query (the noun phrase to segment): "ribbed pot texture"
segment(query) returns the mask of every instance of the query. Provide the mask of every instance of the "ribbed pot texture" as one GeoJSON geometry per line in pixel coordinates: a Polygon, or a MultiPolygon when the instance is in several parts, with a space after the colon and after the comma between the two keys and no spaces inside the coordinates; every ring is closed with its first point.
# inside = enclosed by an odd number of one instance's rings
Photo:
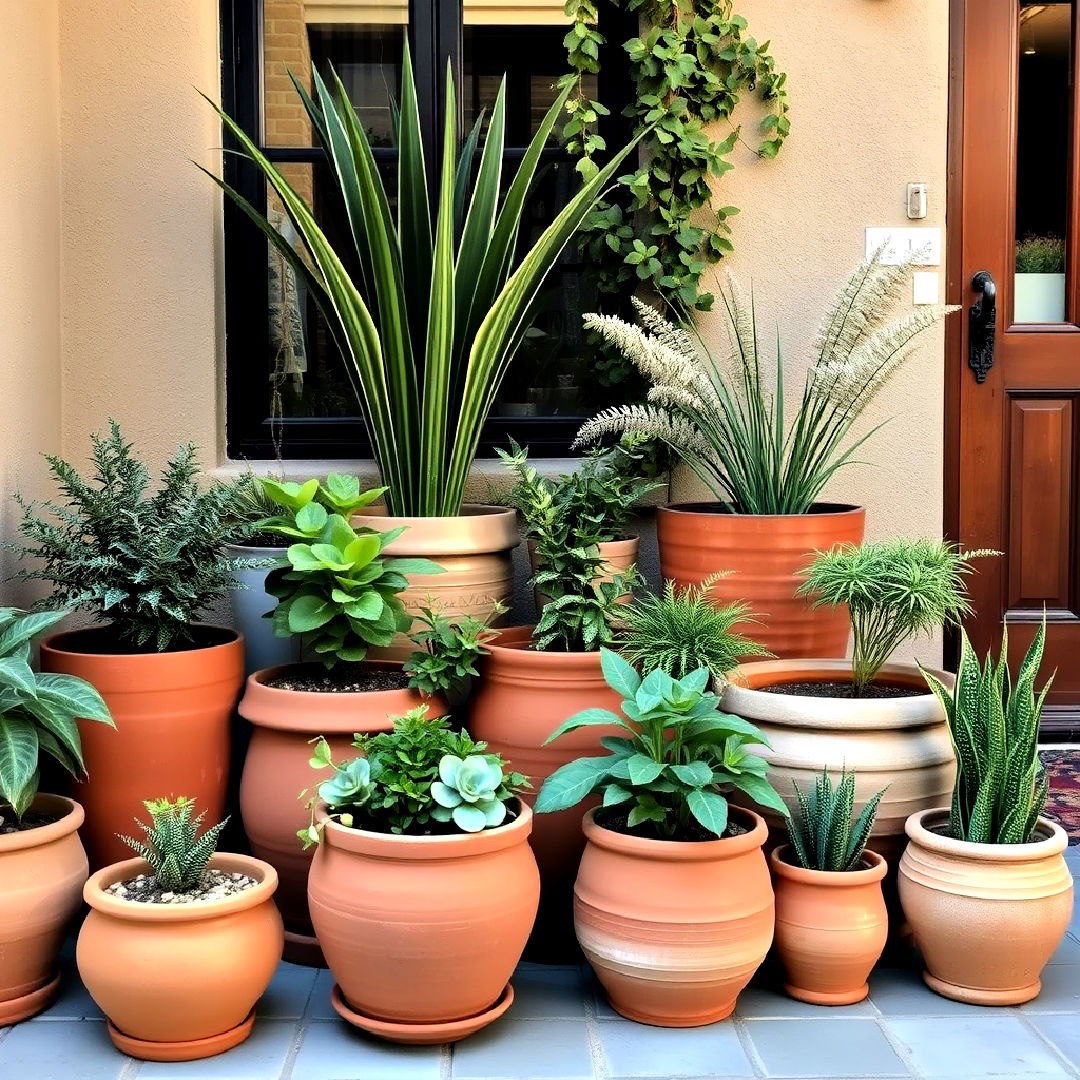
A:
{"type": "MultiPolygon", "coordinates": [[[[233,626],[242,634],[245,645],[245,673],[250,673],[300,660],[300,638],[295,636],[286,638],[274,635],[272,621],[262,616],[274,609],[278,600],[265,592],[265,582],[270,569],[238,569],[233,575],[245,588],[232,591],[230,597],[233,626]]],[[[268,560],[286,555],[287,547],[274,548],[239,545],[226,545],[226,550],[232,558],[268,560]]]]}
{"type": "MultiPolygon", "coordinates": [[[[599,543],[597,547],[599,555],[603,561],[595,581],[610,582],[616,574],[625,572],[637,562],[639,543],[637,536],[613,541],[599,543]]],[[[526,542],[531,568],[534,576],[540,567],[541,561],[536,554],[536,541],[531,539],[526,542]]],[[[534,599],[538,614],[550,602],[550,598],[538,590],[534,590],[534,599]]],[[[620,597],[620,602],[630,603],[633,594],[627,592],[620,597]]]]}
{"type": "Polygon", "coordinates": [[[244,639],[226,627],[205,627],[206,631],[219,633],[223,643],[188,650],[139,654],[110,654],[79,651],[87,631],[74,631],[53,636],[41,645],[41,669],[79,676],[95,686],[109,706],[116,728],[94,722],[78,723],[89,780],[75,785],[75,794],[87,814],[82,833],[92,869],[125,859],[131,851],[116,835],[117,831],[131,832],[134,818],[147,819],[143,800],[164,795],[193,796],[209,822],[223,818],[233,710],[243,682],[244,639]]]}
{"type": "Polygon", "coordinates": [[[796,515],[743,515],[730,513],[718,503],[687,503],[658,508],[657,531],[662,577],[674,580],[678,586],[696,585],[709,576],[721,571],[735,571],[715,583],[711,594],[719,605],[745,600],[759,621],[742,623],[735,627],[766,647],[778,657],[844,657],[851,623],[845,608],[812,610],[809,600],[794,595],[814,552],[845,543],[862,543],[865,529],[865,512],[862,508],[836,504],[816,504],[811,513],[796,515]]]}
{"type": "Polygon", "coordinates": [[[769,858],[776,889],[776,948],[787,974],[785,990],[796,999],[819,1005],[848,1005],[862,1000],[869,994],[868,977],[881,954],[888,938],[888,920],[882,885],[888,866],[879,854],[866,852],[860,869],[846,872],[829,872],[803,868],[788,861],[792,851],[787,845],[773,850],[769,858]]]}
{"type": "Polygon", "coordinates": [[[728,1017],[734,1009],[737,997],[765,958],[773,938],[775,899],[762,846],[768,834],[763,820],[752,812],[732,807],[732,820],[748,828],[745,834],[707,842],[664,842],[621,834],[596,825],[593,810],[585,814],[584,829],[588,841],[575,885],[575,924],[579,943],[606,991],[613,1008],[628,1019],[663,1027],[703,1026],[728,1017]]]}
{"type": "Polygon", "coordinates": [[[57,959],[66,928],[79,909],[83,886],[88,874],[88,862],[77,832],[84,819],[82,807],[68,798],[42,794],[34,799],[30,811],[62,816],[56,822],[33,829],[0,836],[0,1026],[16,1023],[40,1012],[51,1003],[59,987],[57,959]]]}
{"type": "Polygon", "coordinates": [[[984,1005],[1014,1005],[1032,1000],[1041,992],[1041,972],[1066,933],[1073,911],[1073,881],[1063,856],[1069,838],[1059,825],[1040,817],[1036,841],[1018,845],[980,844],[958,841],[940,833],[948,822],[948,809],[938,808],[911,815],[906,827],[910,841],[898,866],[900,898],[925,964],[924,980],[936,992],[954,1000],[984,1005]]]}

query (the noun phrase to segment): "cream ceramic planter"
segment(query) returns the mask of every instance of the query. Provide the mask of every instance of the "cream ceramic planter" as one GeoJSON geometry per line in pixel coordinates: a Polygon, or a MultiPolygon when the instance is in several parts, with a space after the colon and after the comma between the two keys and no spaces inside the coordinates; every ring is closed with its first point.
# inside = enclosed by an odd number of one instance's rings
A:
{"type": "Polygon", "coordinates": [[[1063,856],[1068,841],[1065,832],[1053,822],[1040,817],[1036,842],[1012,845],[959,842],[936,831],[948,822],[948,810],[940,808],[913,814],[906,823],[909,842],[899,865],[900,898],[925,964],[924,980],[935,992],[954,1000],[983,1005],[1013,1005],[1033,1000],[1041,990],[1040,974],[1067,931],[1073,908],[1073,881],[1063,856]]]}

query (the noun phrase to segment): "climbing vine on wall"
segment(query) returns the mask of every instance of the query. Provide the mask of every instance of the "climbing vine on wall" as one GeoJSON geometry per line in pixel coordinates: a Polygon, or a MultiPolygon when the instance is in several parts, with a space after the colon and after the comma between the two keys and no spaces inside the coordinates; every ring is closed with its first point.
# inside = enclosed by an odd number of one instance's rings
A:
{"type": "MultiPolygon", "coordinates": [[[[625,292],[631,284],[648,287],[680,309],[709,310],[714,298],[701,284],[707,269],[733,249],[729,219],[739,212],[735,206],[714,207],[710,184],[734,167],[729,157],[743,136],[732,118],[743,94],[757,92],[769,108],[760,122],[756,153],[772,159],[779,151],[790,129],[785,74],[777,70],[767,42],[759,44],[749,33],[746,19],[733,12],[733,0],[603,0],[639,13],[640,35],[623,43],[636,88],[635,100],[624,111],[640,127],[652,128],[644,140],[640,169],[620,179],[621,189],[593,213],[585,227],[582,243],[603,292],[625,292]]],[[[598,0],[567,0],[565,9],[573,24],[565,40],[571,70],[560,83],[572,87],[563,135],[583,177],[588,178],[598,169],[593,159],[607,148],[597,129],[608,108],[585,93],[584,75],[598,73],[604,37],[598,30],[598,0]]]]}

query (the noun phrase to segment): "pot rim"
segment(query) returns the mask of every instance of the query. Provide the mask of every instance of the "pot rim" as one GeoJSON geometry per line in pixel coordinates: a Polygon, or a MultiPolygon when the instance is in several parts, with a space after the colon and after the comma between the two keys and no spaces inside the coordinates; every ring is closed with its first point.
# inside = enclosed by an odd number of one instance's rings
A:
{"type": "Polygon", "coordinates": [[[461,513],[453,515],[390,515],[385,505],[370,506],[365,507],[353,514],[353,519],[369,516],[385,518],[402,522],[417,521],[452,521],[477,517],[512,516],[516,522],[517,508],[481,503],[464,503],[461,507],[461,513]]]}
{"type": "Polygon", "coordinates": [[[949,807],[936,807],[915,812],[905,820],[905,831],[910,841],[922,847],[953,858],[980,862],[1009,863],[1040,860],[1062,853],[1068,846],[1068,835],[1059,824],[1042,815],[1037,818],[1037,829],[1043,831],[1042,839],[1021,844],[978,843],[958,840],[930,831],[927,824],[940,824],[947,820],[950,811],[949,807]]]}
{"type": "Polygon", "coordinates": [[[551,666],[557,658],[565,667],[584,668],[601,672],[599,650],[592,652],[571,652],[543,651],[531,649],[533,625],[524,625],[504,628],[499,631],[499,637],[485,644],[485,648],[490,655],[496,656],[504,662],[512,662],[521,666],[551,666]],[[502,642],[498,639],[511,636],[515,637],[502,642]]]}
{"type": "Polygon", "coordinates": [[[237,551],[241,552],[264,553],[266,558],[281,557],[274,555],[270,555],[271,552],[280,552],[283,556],[288,550],[289,545],[283,545],[274,547],[270,547],[263,545],[249,545],[230,543],[226,542],[223,547],[228,550],[237,551]]]}
{"type": "MultiPolygon", "coordinates": [[[[465,504],[460,514],[430,517],[390,515],[385,506],[365,507],[350,518],[352,526],[377,527],[380,531],[406,525],[407,531],[389,544],[384,551],[388,556],[421,555],[438,562],[439,557],[469,556],[503,554],[520,543],[516,508],[483,504],[465,504]]],[[[429,575],[406,575],[426,579],[429,575]]]]}
{"type": "Polygon", "coordinates": [[[196,622],[190,626],[226,632],[232,636],[226,640],[215,644],[186,649],[172,649],[159,652],[141,653],[117,653],[66,649],[59,644],[63,639],[81,634],[87,631],[101,629],[111,624],[97,623],[76,629],[63,631],[49,636],[41,642],[40,649],[54,654],[81,657],[90,656],[141,663],[153,662],[162,657],[171,657],[200,654],[207,654],[217,651],[233,650],[244,642],[244,635],[235,628],[223,624],[196,622]]]}
{"type": "Polygon", "coordinates": [[[147,922],[186,922],[203,921],[237,913],[270,901],[278,885],[278,875],[273,866],[252,856],[229,852],[216,852],[209,861],[208,868],[244,873],[257,879],[256,885],[238,894],[219,900],[179,905],[149,904],[117,898],[104,891],[111,885],[149,871],[149,864],[143,858],[135,858],[111,864],[97,871],[88,878],[83,889],[83,899],[94,910],[124,921],[147,922]]]}
{"type": "Polygon", "coordinates": [[[658,513],[695,514],[715,519],[719,518],[765,520],[789,520],[795,518],[806,518],[815,519],[865,515],[865,507],[855,504],[824,502],[814,502],[809,511],[799,514],[741,514],[698,509],[702,507],[730,506],[720,500],[699,500],[680,503],[665,504],[657,508],[658,513]],[[833,508],[828,510],[813,510],[817,506],[833,508]]]}
{"type": "Polygon", "coordinates": [[[9,834],[0,834],[0,860],[4,856],[18,851],[44,846],[75,833],[84,823],[85,813],[81,804],[70,798],[49,793],[39,792],[31,802],[29,810],[42,810],[66,808],[66,813],[58,820],[46,825],[9,834]]]}
{"type": "Polygon", "coordinates": [[[827,871],[802,867],[786,861],[782,856],[793,849],[791,843],[784,843],[771,852],[769,858],[771,868],[778,877],[797,882],[827,888],[856,887],[883,880],[888,870],[888,864],[880,854],[868,849],[864,851],[862,858],[863,864],[860,869],[849,871],[827,871]]]}
{"type": "Polygon", "coordinates": [[[666,841],[624,834],[606,828],[595,821],[596,808],[591,809],[583,816],[582,827],[588,842],[619,853],[652,861],[679,862],[706,861],[731,858],[762,847],[768,838],[768,830],[764,819],[754,811],[729,803],[729,817],[742,818],[742,823],[752,825],[750,831],[733,837],[721,838],[711,841],[666,841]]]}

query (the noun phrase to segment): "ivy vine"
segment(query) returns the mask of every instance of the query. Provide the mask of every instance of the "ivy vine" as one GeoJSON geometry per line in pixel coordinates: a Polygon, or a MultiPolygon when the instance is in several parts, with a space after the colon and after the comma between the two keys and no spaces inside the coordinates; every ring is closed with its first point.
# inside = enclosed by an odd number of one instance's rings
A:
{"type": "MultiPolygon", "coordinates": [[[[758,155],[775,158],[790,130],[785,74],[777,70],[768,42],[759,44],[748,32],[747,20],[733,11],[733,0],[606,0],[639,13],[643,33],[623,43],[636,87],[635,99],[624,111],[639,127],[652,128],[643,142],[642,166],[620,180],[621,191],[599,206],[585,223],[581,243],[602,292],[625,293],[629,283],[646,286],[681,310],[709,310],[715,298],[701,284],[706,271],[733,249],[729,219],[739,212],[735,206],[714,207],[710,184],[734,167],[729,157],[742,137],[732,118],[743,94],[757,91],[770,108],[759,124],[758,155]],[[726,123],[731,127],[718,141],[709,136],[713,125],[726,123]]],[[[594,158],[607,148],[596,127],[609,108],[585,94],[585,75],[598,73],[604,37],[598,30],[598,0],[567,0],[565,9],[573,24],[565,39],[570,69],[559,85],[572,87],[563,134],[568,150],[578,158],[576,168],[586,180],[598,170],[594,158]]]]}

